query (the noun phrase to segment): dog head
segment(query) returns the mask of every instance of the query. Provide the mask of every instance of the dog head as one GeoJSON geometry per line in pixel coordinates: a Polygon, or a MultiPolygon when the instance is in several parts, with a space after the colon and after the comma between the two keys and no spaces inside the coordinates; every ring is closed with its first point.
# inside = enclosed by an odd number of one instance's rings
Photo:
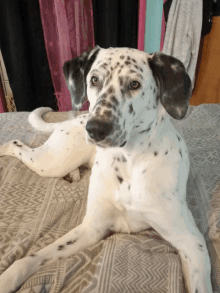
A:
{"type": "Polygon", "coordinates": [[[181,119],[185,117],[188,107],[191,94],[191,81],[182,62],[175,58],[159,52],[153,54],[149,54],[135,49],[123,48],[115,48],[103,49],[97,46],[90,52],[84,53],[80,56],[68,61],[64,65],[64,73],[66,81],[71,93],[72,101],[74,110],[80,108],[85,97],[87,96],[90,103],[89,116],[86,127],[87,133],[87,141],[103,147],[116,146],[123,146],[129,138],[131,132],[140,122],[139,117],[142,115],[149,116],[149,123],[153,112],[156,112],[159,100],[169,115],[176,119],[181,119]]]}

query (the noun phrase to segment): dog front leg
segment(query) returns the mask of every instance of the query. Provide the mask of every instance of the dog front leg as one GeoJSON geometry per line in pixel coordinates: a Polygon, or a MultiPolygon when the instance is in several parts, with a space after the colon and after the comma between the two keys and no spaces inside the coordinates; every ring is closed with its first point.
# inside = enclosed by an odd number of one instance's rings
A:
{"type": "Polygon", "coordinates": [[[16,292],[28,278],[32,275],[45,264],[48,264],[59,259],[59,258],[66,257],[73,255],[82,250],[88,248],[97,243],[105,237],[108,233],[108,227],[100,222],[99,225],[94,224],[87,220],[84,220],[82,224],[75,228],[65,235],[49,245],[35,253],[31,255],[18,260],[13,263],[8,269],[4,271],[0,277],[0,292],[5,293],[16,292]]]}
{"type": "Polygon", "coordinates": [[[211,266],[208,252],[204,238],[196,226],[193,216],[187,206],[186,202],[180,202],[176,199],[169,201],[164,199],[164,205],[160,209],[147,212],[148,223],[165,239],[171,243],[178,251],[181,259],[183,274],[186,284],[189,293],[212,293],[211,276],[211,266]]]}

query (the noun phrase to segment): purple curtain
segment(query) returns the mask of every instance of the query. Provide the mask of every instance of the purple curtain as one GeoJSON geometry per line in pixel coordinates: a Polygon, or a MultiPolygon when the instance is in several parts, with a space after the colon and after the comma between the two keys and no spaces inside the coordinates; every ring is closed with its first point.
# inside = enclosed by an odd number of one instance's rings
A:
{"type": "Polygon", "coordinates": [[[144,51],[144,44],[145,26],[145,22],[146,4],[146,0],[139,0],[139,17],[138,34],[138,50],[144,51]]]}
{"type": "MultiPolygon", "coordinates": [[[[161,35],[160,50],[161,52],[163,49],[164,42],[166,27],[165,18],[164,14],[164,10],[163,8],[162,20],[161,35]]],[[[163,0],[163,5],[166,1],[168,0],[163,0]]]]}
{"type": "MultiPolygon", "coordinates": [[[[72,110],[70,94],[65,82],[62,69],[64,62],[73,58],[88,50],[88,47],[94,47],[94,36],[93,23],[92,4],[92,0],[40,0],[40,6],[42,22],[44,32],[45,44],[53,83],[58,104],[59,111],[68,111],[72,110]]],[[[81,109],[86,111],[88,108],[88,103],[81,109]]]]}
{"type": "Polygon", "coordinates": [[[3,102],[4,104],[3,98],[4,100],[3,92],[2,94],[3,90],[2,92],[1,81],[1,79],[0,82],[0,113],[4,113],[5,111],[5,110],[4,107],[5,109],[3,102]]]}

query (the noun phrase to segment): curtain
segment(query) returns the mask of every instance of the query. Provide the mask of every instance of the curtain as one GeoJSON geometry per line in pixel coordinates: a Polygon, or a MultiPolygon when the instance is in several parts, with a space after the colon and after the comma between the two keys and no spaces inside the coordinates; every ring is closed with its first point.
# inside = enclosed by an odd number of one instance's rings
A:
{"type": "Polygon", "coordinates": [[[92,10],[92,5],[91,0],[40,0],[40,7],[46,47],[53,83],[55,89],[55,93],[58,103],[59,111],[67,111],[72,110],[70,94],[65,82],[62,69],[64,62],[73,58],[88,50],[88,47],[94,47],[93,19],[92,10]]]}
{"type": "Polygon", "coordinates": [[[144,45],[145,27],[145,20],[146,4],[146,0],[139,0],[139,15],[138,32],[138,50],[144,51],[144,45]]]}
{"type": "Polygon", "coordinates": [[[1,78],[1,75],[0,77],[0,113],[8,112],[7,111],[7,107],[6,105],[4,93],[3,86],[1,78]]]}
{"type": "Polygon", "coordinates": [[[146,12],[145,33],[144,51],[148,53],[152,53],[160,50],[161,31],[162,19],[163,5],[163,1],[161,0],[147,0],[147,4],[146,5],[147,7],[146,12]]]}
{"type": "Polygon", "coordinates": [[[163,49],[165,34],[166,29],[165,16],[164,9],[164,5],[167,0],[163,0],[163,6],[162,21],[161,32],[160,47],[160,51],[164,50],[163,49]]]}
{"type": "Polygon", "coordinates": [[[18,111],[31,111],[37,108],[37,107],[46,106],[57,109],[53,86],[46,53],[39,7],[39,0],[21,0],[17,1],[13,0],[0,0],[0,46],[6,69],[13,95],[17,110],[18,111]]]}
{"type": "Polygon", "coordinates": [[[138,11],[139,1],[135,0],[92,0],[93,7],[94,23],[95,43],[101,47],[105,48],[112,47],[129,47],[137,49],[138,33],[138,11]]]}
{"type": "Polygon", "coordinates": [[[165,37],[163,49],[163,53],[170,55],[177,58],[182,61],[191,79],[194,85],[195,73],[201,36],[203,13],[203,9],[202,11],[203,4],[202,0],[189,0],[181,1],[177,0],[173,0],[170,8],[165,37]]]}
{"type": "MultiPolygon", "coordinates": [[[[147,18],[146,14],[147,14],[146,0],[139,0],[139,16],[138,35],[138,49],[144,51],[145,31],[145,25],[147,22],[147,18]]],[[[164,3],[168,0],[163,0],[162,15],[161,34],[160,36],[160,29],[159,27],[161,22],[161,18],[160,17],[161,13],[159,13],[159,18],[156,18],[156,16],[154,13],[154,24],[152,24],[157,26],[158,34],[158,43],[160,38],[160,49],[157,45],[156,48],[162,52],[164,41],[166,27],[164,9],[164,3]]],[[[152,15],[149,16],[152,18],[152,15]]]]}

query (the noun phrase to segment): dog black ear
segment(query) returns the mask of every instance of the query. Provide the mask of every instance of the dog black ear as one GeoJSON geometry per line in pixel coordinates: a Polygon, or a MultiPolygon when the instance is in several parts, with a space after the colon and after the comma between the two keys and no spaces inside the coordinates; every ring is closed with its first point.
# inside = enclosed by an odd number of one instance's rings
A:
{"type": "Polygon", "coordinates": [[[157,52],[152,55],[153,56],[148,58],[148,62],[151,69],[157,85],[159,89],[159,98],[162,104],[170,116],[178,120],[183,119],[186,115],[189,104],[189,100],[191,96],[192,88],[191,84],[191,80],[182,62],[174,57],[166,55],[159,52],[157,52]]]}
{"type": "Polygon", "coordinates": [[[91,50],[87,52],[82,53],[80,56],[76,57],[71,60],[65,62],[63,67],[63,71],[66,82],[71,94],[71,98],[73,110],[78,110],[81,108],[82,104],[85,99],[87,95],[86,90],[86,77],[101,48],[99,46],[95,46],[94,49],[91,50]]]}

